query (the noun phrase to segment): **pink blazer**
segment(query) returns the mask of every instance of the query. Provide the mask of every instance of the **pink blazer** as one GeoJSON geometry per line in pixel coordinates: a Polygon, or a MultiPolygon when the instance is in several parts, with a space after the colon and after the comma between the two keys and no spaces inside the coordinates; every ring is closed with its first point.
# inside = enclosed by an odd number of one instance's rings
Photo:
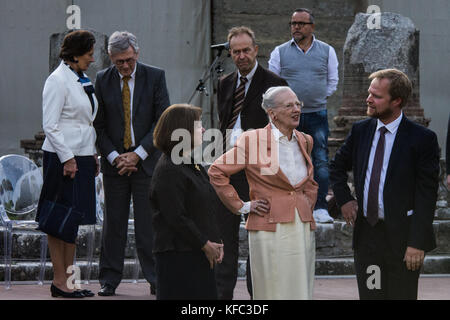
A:
{"type": "Polygon", "coordinates": [[[296,207],[302,222],[310,222],[312,231],[316,226],[312,213],[317,197],[318,184],[313,179],[313,165],[307,150],[312,150],[313,138],[294,130],[299,146],[307,165],[307,175],[298,185],[292,186],[283,172],[279,169],[277,149],[271,150],[278,147],[271,132],[271,124],[264,128],[245,132],[239,139],[235,147],[231,149],[215,161],[208,171],[210,181],[224,205],[233,213],[238,214],[238,210],[245,204],[239,197],[235,189],[230,183],[230,176],[244,169],[249,185],[250,200],[265,199],[270,202],[270,213],[263,217],[251,212],[248,218],[246,226],[247,230],[269,231],[276,232],[276,224],[293,222],[296,207]]]}

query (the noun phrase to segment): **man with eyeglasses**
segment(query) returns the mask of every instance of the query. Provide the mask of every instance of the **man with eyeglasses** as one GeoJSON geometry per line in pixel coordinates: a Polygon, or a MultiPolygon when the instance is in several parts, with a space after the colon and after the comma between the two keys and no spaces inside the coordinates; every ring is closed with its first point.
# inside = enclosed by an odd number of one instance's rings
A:
{"type": "MultiPolygon", "coordinates": [[[[263,93],[270,87],[279,86],[287,86],[286,81],[263,67],[257,62],[258,48],[254,33],[250,28],[242,26],[230,29],[227,37],[230,47],[229,52],[236,67],[235,71],[221,78],[218,84],[217,94],[220,129],[225,141],[224,150],[233,147],[242,132],[252,129],[264,128],[269,122],[267,114],[261,107],[263,93]]],[[[239,240],[241,217],[230,212],[225,206],[221,206],[217,213],[217,219],[223,241],[225,254],[221,264],[216,266],[216,278],[219,300],[232,300],[238,274],[239,240]]],[[[249,186],[244,171],[231,176],[230,181],[242,200],[249,201],[249,186]]],[[[252,296],[251,276],[249,266],[249,260],[247,260],[247,289],[252,296]]],[[[248,213],[250,208],[242,208],[244,213],[248,213]]]]}
{"type": "Polygon", "coordinates": [[[299,99],[304,102],[299,126],[297,130],[307,133],[313,137],[314,143],[312,154],[314,169],[314,178],[319,185],[318,198],[314,210],[314,220],[319,223],[333,223],[333,218],[329,216],[326,198],[328,191],[329,178],[328,163],[328,137],[329,133],[327,113],[327,100],[336,90],[338,82],[338,62],[336,53],[333,47],[315,38],[314,34],[315,26],[313,13],[308,9],[302,8],[295,10],[289,23],[292,36],[291,40],[275,48],[271,54],[269,62],[269,69],[286,80],[299,99]]]}
{"type": "Polygon", "coordinates": [[[136,246],[140,264],[144,276],[150,284],[151,293],[155,294],[156,286],[155,266],[152,251],[152,217],[149,196],[149,190],[153,169],[161,154],[153,145],[153,130],[161,114],[170,105],[164,71],[138,62],[139,49],[136,37],[131,32],[114,32],[109,39],[108,52],[113,66],[98,72],[95,85],[96,95],[99,102],[99,109],[94,124],[97,134],[97,145],[102,156],[101,167],[103,174],[106,210],[103,225],[102,241],[99,268],[99,278],[101,289],[98,294],[102,296],[113,296],[122,279],[131,197],[133,201],[136,246]]]}

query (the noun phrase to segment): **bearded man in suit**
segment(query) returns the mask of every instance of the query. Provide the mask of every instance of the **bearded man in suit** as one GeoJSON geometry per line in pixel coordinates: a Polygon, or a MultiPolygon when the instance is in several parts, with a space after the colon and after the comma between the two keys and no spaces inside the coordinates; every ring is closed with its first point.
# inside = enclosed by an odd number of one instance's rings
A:
{"type": "MultiPolygon", "coordinates": [[[[268,116],[261,107],[263,93],[269,88],[276,86],[287,86],[287,82],[270,71],[262,67],[257,60],[258,48],[254,33],[250,28],[243,26],[229,29],[228,40],[230,47],[229,51],[237,70],[225,76],[219,81],[217,93],[220,125],[220,129],[225,140],[224,150],[234,146],[241,133],[250,129],[264,128],[268,123],[268,116]]],[[[239,249],[239,232],[241,217],[233,214],[223,205],[217,214],[218,221],[224,245],[224,258],[221,264],[216,267],[216,277],[219,299],[232,300],[237,277],[239,249]]],[[[249,188],[244,171],[231,176],[231,183],[238,193],[241,199],[249,202],[249,188]]],[[[247,288],[252,297],[252,290],[249,263],[247,259],[247,288]]]]}
{"type": "Polygon", "coordinates": [[[417,299],[418,280],[425,253],[435,248],[436,244],[433,228],[433,220],[437,197],[439,168],[439,149],[436,134],[432,131],[407,119],[402,111],[412,92],[411,82],[403,72],[395,69],[387,69],[378,71],[370,75],[371,84],[368,90],[367,107],[367,114],[370,118],[354,124],[349,135],[331,163],[330,179],[337,203],[341,208],[344,219],[354,227],[353,242],[355,265],[360,299],[417,299]],[[347,184],[347,173],[353,169],[356,199],[354,199],[347,184]]]}
{"type": "Polygon", "coordinates": [[[99,104],[99,110],[94,125],[97,132],[97,144],[102,157],[101,167],[104,181],[106,210],[104,219],[99,270],[99,280],[101,285],[100,296],[113,296],[122,278],[131,196],[133,199],[136,247],[143,274],[151,286],[151,292],[155,293],[156,285],[155,267],[152,251],[152,217],[149,196],[150,183],[154,167],[161,154],[153,145],[153,131],[160,116],[169,105],[169,99],[164,70],[138,62],[139,49],[136,37],[131,32],[114,32],[109,40],[108,51],[113,65],[97,74],[95,89],[99,104]]]}

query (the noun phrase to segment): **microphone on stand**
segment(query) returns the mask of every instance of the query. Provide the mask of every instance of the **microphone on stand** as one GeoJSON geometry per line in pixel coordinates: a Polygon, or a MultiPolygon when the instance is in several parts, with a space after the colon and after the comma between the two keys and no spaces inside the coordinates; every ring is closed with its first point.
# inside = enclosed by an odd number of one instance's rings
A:
{"type": "Polygon", "coordinates": [[[212,44],[211,49],[223,50],[223,49],[227,50],[231,49],[230,48],[229,42],[227,42],[225,43],[213,45],[212,44]]]}

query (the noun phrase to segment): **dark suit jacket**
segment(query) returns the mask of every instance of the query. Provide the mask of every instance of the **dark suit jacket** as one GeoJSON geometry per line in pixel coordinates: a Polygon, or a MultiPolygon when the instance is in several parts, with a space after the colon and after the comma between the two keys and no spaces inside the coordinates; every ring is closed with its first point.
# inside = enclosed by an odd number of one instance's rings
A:
{"type": "MultiPolygon", "coordinates": [[[[165,74],[163,70],[137,62],[137,65],[132,110],[133,128],[136,147],[140,145],[145,149],[149,156],[141,163],[147,175],[151,176],[155,165],[161,154],[153,145],[153,132],[156,124],[161,114],[170,104],[169,97],[166,85],[165,74]]],[[[109,163],[106,158],[111,152],[115,150],[121,155],[124,151],[123,143],[124,133],[124,116],[119,73],[114,65],[104,70],[100,71],[97,75],[95,87],[96,94],[99,104],[99,110],[96,118],[94,124],[97,134],[97,145],[102,156],[102,172],[106,174],[115,174],[119,171],[109,163]]]]}
{"type": "MultiPolygon", "coordinates": [[[[439,167],[439,149],[436,134],[430,130],[411,121],[403,116],[396,135],[389,161],[383,193],[385,222],[389,244],[399,257],[403,258],[407,245],[425,251],[430,251],[436,247],[435,238],[432,226],[437,198],[439,167]],[[413,210],[413,215],[408,217],[406,212],[413,210]]],[[[356,195],[359,208],[354,230],[354,246],[358,240],[363,214],[363,205],[364,183],[370,150],[377,123],[376,119],[367,119],[354,124],[348,137],[330,164],[330,183],[335,195],[337,203],[340,207],[349,201],[354,199],[347,184],[347,171],[353,170],[356,195]]]]}
{"type": "MultiPolygon", "coordinates": [[[[264,68],[259,63],[246,94],[241,113],[241,126],[244,131],[251,129],[256,129],[265,127],[269,121],[267,115],[261,106],[263,93],[269,88],[275,86],[288,86],[287,82],[274,73],[264,68]]],[[[224,138],[228,123],[232,115],[234,104],[233,100],[238,78],[238,72],[236,71],[225,76],[219,80],[217,93],[220,128],[224,138]]],[[[231,183],[235,188],[242,200],[249,201],[248,184],[245,177],[245,172],[235,174],[231,178],[231,183]]]]}
{"type": "MultiPolygon", "coordinates": [[[[263,128],[268,124],[268,117],[264,110],[261,107],[263,93],[269,88],[275,86],[288,86],[287,82],[272,72],[258,65],[245,98],[241,114],[241,125],[243,130],[263,128]]],[[[233,106],[233,99],[238,77],[238,72],[236,71],[227,75],[220,79],[217,92],[219,117],[220,123],[220,129],[223,135],[224,134],[232,114],[233,106]]]]}
{"type": "Polygon", "coordinates": [[[163,154],[156,165],[150,188],[150,200],[152,205],[154,238],[153,252],[176,251],[185,251],[200,250],[209,240],[220,244],[219,232],[216,224],[214,212],[216,212],[219,200],[209,181],[207,173],[201,165],[187,164],[175,165],[169,156],[163,154]]]}

